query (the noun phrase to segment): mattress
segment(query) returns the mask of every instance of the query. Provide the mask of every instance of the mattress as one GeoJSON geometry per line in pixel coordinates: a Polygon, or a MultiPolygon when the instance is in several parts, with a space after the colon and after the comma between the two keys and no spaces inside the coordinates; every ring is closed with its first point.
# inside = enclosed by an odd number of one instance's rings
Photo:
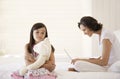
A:
{"type": "MultiPolygon", "coordinates": [[[[57,76],[57,78],[55,79],[120,79],[120,73],[110,72],[75,72],[67,71],[67,68],[70,67],[70,63],[64,62],[56,62],[56,68],[54,72],[57,76]]],[[[0,63],[0,78],[3,79],[11,79],[10,75],[12,72],[17,70],[24,64],[22,58],[10,57],[12,59],[5,58],[1,58],[0,56],[0,60],[2,60],[0,63]]]]}

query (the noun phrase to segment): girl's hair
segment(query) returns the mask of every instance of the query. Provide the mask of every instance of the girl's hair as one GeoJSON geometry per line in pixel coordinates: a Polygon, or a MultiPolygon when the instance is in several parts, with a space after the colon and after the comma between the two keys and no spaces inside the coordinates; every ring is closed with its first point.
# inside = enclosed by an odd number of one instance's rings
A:
{"type": "Polygon", "coordinates": [[[81,24],[82,25],[83,25],[93,31],[96,31],[101,30],[103,25],[100,23],[98,23],[96,19],[90,16],[84,16],[84,18],[83,16],[78,24],[79,29],[81,24]]]}
{"type": "MultiPolygon", "coordinates": [[[[46,31],[45,35],[46,33],[45,38],[48,37],[47,29],[45,25],[42,23],[36,23],[36,25],[35,23],[31,29],[30,34],[30,39],[28,45],[28,49],[29,53],[33,53],[34,52],[33,49],[34,44],[35,46],[35,41],[33,37],[33,31],[41,28],[45,28],[46,30],[46,31]]],[[[51,45],[52,47],[53,52],[54,51],[54,47],[51,45]]]]}

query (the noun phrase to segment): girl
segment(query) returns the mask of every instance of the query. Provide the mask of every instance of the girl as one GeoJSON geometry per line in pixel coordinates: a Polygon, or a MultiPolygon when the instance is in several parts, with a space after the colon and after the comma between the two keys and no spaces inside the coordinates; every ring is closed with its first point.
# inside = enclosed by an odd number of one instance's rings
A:
{"type": "MultiPolygon", "coordinates": [[[[41,77],[47,77],[51,79],[54,79],[55,77],[55,75],[51,73],[50,72],[54,70],[55,68],[55,63],[54,52],[54,48],[50,43],[48,37],[46,26],[42,23],[38,23],[34,24],[31,30],[30,35],[30,39],[29,43],[25,45],[25,60],[26,66],[20,69],[19,71],[19,75],[25,77],[23,78],[29,79],[35,77],[39,77],[43,79],[45,79],[41,77]],[[51,74],[51,77],[50,75],[51,74]]],[[[12,77],[16,78],[15,77],[18,79],[14,74],[12,74],[12,77]]]]}

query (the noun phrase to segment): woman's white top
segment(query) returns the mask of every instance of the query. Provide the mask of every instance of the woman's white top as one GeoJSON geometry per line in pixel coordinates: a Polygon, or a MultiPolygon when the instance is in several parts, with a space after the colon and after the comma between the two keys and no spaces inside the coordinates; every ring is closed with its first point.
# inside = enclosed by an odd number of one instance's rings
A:
{"type": "Polygon", "coordinates": [[[101,49],[102,52],[102,43],[103,39],[109,39],[112,45],[110,53],[109,62],[108,60],[108,65],[110,65],[119,60],[120,60],[120,42],[119,41],[113,32],[106,30],[103,28],[101,33],[101,37],[99,45],[100,45],[101,49]]]}

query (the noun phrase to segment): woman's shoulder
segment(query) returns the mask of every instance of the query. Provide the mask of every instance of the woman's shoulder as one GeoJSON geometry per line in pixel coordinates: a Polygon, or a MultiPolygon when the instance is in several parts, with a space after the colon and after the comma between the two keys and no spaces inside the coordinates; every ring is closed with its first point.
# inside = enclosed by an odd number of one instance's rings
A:
{"type": "Polygon", "coordinates": [[[105,37],[112,37],[113,38],[114,37],[114,33],[111,31],[103,28],[102,30],[102,34],[100,35],[104,38],[105,37]]]}
{"type": "Polygon", "coordinates": [[[115,37],[114,33],[111,31],[104,29],[102,30],[101,39],[101,43],[103,39],[106,40],[104,39],[109,40],[110,40],[111,43],[113,43],[116,38],[115,37]]]}

